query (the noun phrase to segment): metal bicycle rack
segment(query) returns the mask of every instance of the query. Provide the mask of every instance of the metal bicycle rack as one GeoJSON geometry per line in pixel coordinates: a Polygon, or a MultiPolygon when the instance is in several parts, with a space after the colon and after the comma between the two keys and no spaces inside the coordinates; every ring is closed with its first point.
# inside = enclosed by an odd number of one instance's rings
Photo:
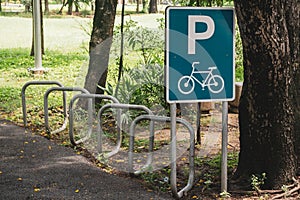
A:
{"type": "MultiPolygon", "coordinates": [[[[67,91],[81,91],[81,92],[86,94],[90,94],[86,89],[78,87],[52,87],[45,92],[44,97],[44,105],[45,123],[45,127],[48,134],[53,134],[58,133],[66,129],[67,123],[67,114],[65,115],[65,119],[64,123],[62,127],[56,130],[51,132],[49,127],[49,123],[48,106],[48,97],[51,92],[56,91],[63,91],[64,94],[66,90],[67,91]]],[[[91,113],[92,111],[92,101],[89,101],[88,108],[91,113]]],[[[66,110],[66,106],[64,106],[64,110],[66,110]]]]}
{"type": "MultiPolygon", "coordinates": [[[[147,107],[142,105],[124,104],[106,104],[101,108],[99,109],[97,117],[98,121],[98,135],[99,133],[98,142],[98,152],[102,153],[102,137],[103,131],[101,127],[101,116],[105,109],[111,108],[122,109],[136,109],[143,110],[150,115],[153,115],[152,111],[148,108],[147,107]]],[[[152,156],[154,141],[154,123],[152,122],[150,122],[150,128],[149,147],[149,152],[148,160],[146,165],[150,165],[152,162],[152,156]]],[[[119,134],[117,140],[117,144],[115,149],[106,155],[106,157],[110,157],[116,154],[119,150],[121,146],[122,138],[122,136],[123,135],[119,134]]],[[[120,128],[121,124],[120,123],[120,118],[118,124],[118,128],[120,128]]]]}
{"type": "MultiPolygon", "coordinates": [[[[176,198],[180,198],[187,192],[192,188],[195,174],[194,160],[195,140],[194,132],[193,128],[190,123],[189,123],[185,120],[181,118],[176,118],[176,123],[180,123],[186,127],[189,131],[190,135],[190,142],[189,163],[189,176],[187,185],[182,189],[178,192],[177,188],[176,165],[177,164],[171,165],[171,175],[170,179],[171,185],[171,189],[173,194],[176,198]]],[[[141,115],[134,119],[134,120],[131,124],[130,128],[130,132],[129,155],[128,153],[129,159],[129,168],[132,172],[133,170],[133,159],[134,141],[135,127],[137,123],[143,120],[147,120],[163,122],[166,121],[171,121],[170,117],[161,116],[147,115],[141,115]]],[[[171,152],[172,158],[176,157],[176,146],[172,145],[171,146],[171,152]]],[[[172,135],[171,142],[176,144],[176,135],[174,139],[172,135]]],[[[171,160],[172,162],[176,162],[176,158],[175,161],[171,160]]]]}
{"type": "MultiPolygon", "coordinates": [[[[92,118],[93,114],[91,109],[88,109],[88,132],[87,136],[77,141],[75,141],[73,130],[73,120],[74,116],[73,109],[73,105],[76,100],[80,98],[90,99],[92,98],[103,99],[107,99],[112,101],[115,103],[119,103],[119,101],[114,97],[109,95],[93,94],[78,94],[74,96],[73,97],[70,101],[69,108],[69,135],[71,143],[75,146],[83,142],[91,136],[92,132],[92,118]]],[[[120,122],[120,114],[118,110],[117,117],[117,122],[120,122]]],[[[120,133],[119,126],[121,124],[118,124],[118,135],[122,134],[120,133]]]]}
{"type": "MultiPolygon", "coordinates": [[[[56,85],[60,87],[64,87],[63,86],[60,82],[56,81],[30,81],[26,83],[25,82],[24,87],[23,85],[21,93],[22,97],[22,104],[23,120],[25,128],[27,125],[27,119],[26,102],[26,97],[25,93],[28,86],[33,85],[56,85]]],[[[64,124],[65,124],[67,120],[66,115],[67,117],[66,104],[66,95],[64,91],[63,94],[63,104],[65,121],[64,124]]]]}

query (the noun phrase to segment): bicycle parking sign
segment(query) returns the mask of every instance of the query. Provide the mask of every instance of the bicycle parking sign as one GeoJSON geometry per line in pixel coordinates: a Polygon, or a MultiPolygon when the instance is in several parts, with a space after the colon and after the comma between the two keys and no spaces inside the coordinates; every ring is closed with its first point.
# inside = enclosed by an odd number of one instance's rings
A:
{"type": "Polygon", "coordinates": [[[234,12],[234,8],[210,8],[188,7],[168,7],[166,10],[166,74],[167,100],[169,103],[180,102],[229,101],[234,99],[234,80],[235,76],[234,59],[234,33],[235,29],[234,12]]]}

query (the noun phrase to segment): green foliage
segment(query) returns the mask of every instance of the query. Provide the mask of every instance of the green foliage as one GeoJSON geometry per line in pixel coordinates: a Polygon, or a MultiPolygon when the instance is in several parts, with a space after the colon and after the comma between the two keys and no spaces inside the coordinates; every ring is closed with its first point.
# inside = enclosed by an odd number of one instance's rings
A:
{"type": "Polygon", "coordinates": [[[157,63],[162,64],[164,59],[163,55],[164,43],[164,36],[163,32],[146,28],[139,26],[130,34],[128,39],[129,45],[132,49],[136,51],[140,51],[142,56],[143,62],[143,64],[148,64],[157,63]]]}
{"type": "Polygon", "coordinates": [[[28,66],[33,66],[34,64],[34,58],[30,56],[29,57],[30,52],[27,48],[27,50],[21,49],[6,49],[2,50],[1,48],[0,55],[0,70],[7,70],[24,68],[28,68],[28,66]]]}
{"type": "MultiPolygon", "coordinates": [[[[201,178],[203,181],[204,185],[204,189],[209,189],[211,184],[212,185],[215,181],[215,178],[219,176],[221,172],[221,159],[222,155],[220,154],[217,155],[211,158],[209,158],[195,157],[195,165],[197,169],[197,166],[202,166],[202,168],[206,168],[210,170],[203,172],[201,172],[202,176],[201,178]]],[[[238,153],[236,152],[231,152],[233,153],[228,153],[228,157],[227,164],[229,173],[235,170],[237,166],[238,162],[238,153]]]]}
{"type": "Polygon", "coordinates": [[[149,172],[143,173],[140,175],[143,180],[151,186],[161,191],[168,191],[169,187],[170,187],[170,183],[169,179],[171,170],[169,169],[171,168],[165,168],[158,172],[149,172]]]}
{"type": "Polygon", "coordinates": [[[244,80],[243,73],[243,52],[242,43],[240,35],[240,32],[238,26],[236,26],[235,44],[235,65],[236,73],[235,78],[236,76],[236,81],[242,82],[244,80]]]}
{"type": "Polygon", "coordinates": [[[261,175],[255,176],[257,175],[252,175],[251,178],[251,185],[253,189],[257,191],[260,190],[261,186],[264,185],[264,181],[267,179],[266,174],[267,173],[262,173],[261,175]]]}
{"type": "Polygon", "coordinates": [[[19,100],[20,100],[20,93],[18,89],[13,87],[9,87],[5,86],[7,87],[1,87],[0,90],[0,100],[1,104],[0,109],[1,111],[1,107],[8,112],[11,112],[15,110],[19,107],[20,107],[21,103],[19,100]]]}
{"type": "Polygon", "coordinates": [[[220,193],[220,197],[223,199],[230,198],[230,196],[231,196],[229,192],[225,191],[224,191],[220,193]]]}
{"type": "MultiPolygon", "coordinates": [[[[46,55],[43,56],[43,66],[49,69],[49,71],[42,75],[35,75],[28,71],[28,68],[32,68],[34,65],[34,61],[33,57],[29,56],[30,52],[30,49],[0,49],[0,103],[0,110],[5,113],[9,113],[11,115],[6,117],[17,122],[21,122],[21,88],[26,82],[34,80],[55,80],[60,82],[66,86],[74,86],[75,80],[80,75],[80,68],[87,57],[79,52],[63,54],[57,51],[46,51],[46,55]]],[[[46,90],[50,86],[31,86],[26,89],[26,94],[28,117],[34,125],[42,125],[43,121],[43,96],[46,90]]],[[[50,124],[54,123],[56,125],[62,122],[61,117],[62,96],[60,92],[55,92],[49,96],[49,106],[50,124]]],[[[69,94],[67,99],[70,99],[71,94],[69,94]]]]}

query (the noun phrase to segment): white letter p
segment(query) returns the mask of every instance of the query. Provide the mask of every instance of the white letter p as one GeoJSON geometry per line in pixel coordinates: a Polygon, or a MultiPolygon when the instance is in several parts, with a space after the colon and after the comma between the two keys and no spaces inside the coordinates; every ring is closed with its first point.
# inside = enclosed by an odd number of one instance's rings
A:
{"type": "Polygon", "coordinates": [[[209,39],[213,34],[215,29],[215,25],[213,20],[212,18],[208,16],[196,15],[189,15],[188,18],[188,54],[195,54],[195,46],[196,40],[202,40],[209,39]],[[196,23],[199,23],[197,22],[205,23],[207,26],[207,30],[204,32],[196,33],[196,23]]]}

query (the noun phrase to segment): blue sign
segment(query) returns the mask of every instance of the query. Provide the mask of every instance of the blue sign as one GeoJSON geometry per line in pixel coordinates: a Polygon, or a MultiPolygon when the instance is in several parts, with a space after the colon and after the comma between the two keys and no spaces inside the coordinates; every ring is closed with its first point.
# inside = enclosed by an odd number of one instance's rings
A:
{"type": "Polygon", "coordinates": [[[229,101],[234,99],[234,81],[235,77],[234,54],[234,35],[235,29],[234,12],[234,8],[210,8],[188,7],[168,7],[166,10],[166,76],[167,100],[169,103],[182,102],[229,101]]]}

